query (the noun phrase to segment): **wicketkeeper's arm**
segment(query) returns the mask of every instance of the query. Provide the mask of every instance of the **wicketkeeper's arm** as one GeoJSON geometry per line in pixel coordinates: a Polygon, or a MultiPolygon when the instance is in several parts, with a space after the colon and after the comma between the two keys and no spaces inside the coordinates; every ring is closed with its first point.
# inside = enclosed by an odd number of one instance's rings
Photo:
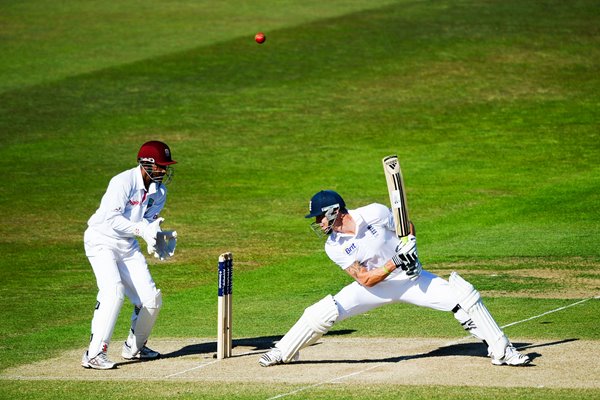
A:
{"type": "Polygon", "coordinates": [[[177,242],[177,231],[157,231],[156,244],[155,249],[154,256],[162,260],[168,259],[174,255],[177,242]]]}
{"type": "Polygon", "coordinates": [[[161,230],[160,224],[164,221],[164,218],[159,218],[149,224],[145,219],[135,225],[134,234],[144,239],[148,246],[148,253],[153,255],[156,251],[156,246],[157,242],[158,234],[161,230]]]}

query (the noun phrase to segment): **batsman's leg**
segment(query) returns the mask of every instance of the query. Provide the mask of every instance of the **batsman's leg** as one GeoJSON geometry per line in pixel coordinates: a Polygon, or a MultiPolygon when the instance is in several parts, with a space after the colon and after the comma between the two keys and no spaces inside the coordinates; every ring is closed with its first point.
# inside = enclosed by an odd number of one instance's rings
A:
{"type": "MultiPolygon", "coordinates": [[[[489,353],[492,358],[492,363],[496,365],[527,365],[530,361],[529,357],[521,354],[515,349],[482,302],[480,294],[470,283],[466,281],[455,272],[452,272],[449,279],[450,285],[457,295],[459,307],[467,313],[471,319],[464,322],[463,327],[473,334],[473,335],[487,343],[489,353]]],[[[460,310],[455,310],[455,316],[460,322],[461,317],[460,310]]]]}
{"type": "Polygon", "coordinates": [[[336,302],[330,294],[320,301],[305,309],[304,313],[296,323],[276,345],[273,349],[263,355],[259,361],[260,365],[266,367],[277,364],[283,363],[287,363],[296,359],[298,354],[299,350],[314,343],[333,326],[339,314],[336,302]]]}

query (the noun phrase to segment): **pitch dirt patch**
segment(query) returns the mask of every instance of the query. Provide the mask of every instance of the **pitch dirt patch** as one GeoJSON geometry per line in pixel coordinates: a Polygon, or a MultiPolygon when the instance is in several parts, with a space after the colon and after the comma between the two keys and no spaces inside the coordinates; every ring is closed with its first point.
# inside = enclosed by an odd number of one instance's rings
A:
{"type": "Polygon", "coordinates": [[[600,362],[598,357],[585,357],[597,352],[599,341],[569,339],[552,341],[544,340],[513,339],[514,344],[533,359],[532,366],[524,367],[492,366],[483,345],[468,338],[456,340],[423,338],[342,338],[326,335],[319,343],[301,351],[300,362],[266,368],[260,367],[257,362],[261,354],[273,345],[274,338],[254,338],[235,340],[232,359],[218,360],[214,358],[216,347],[214,340],[197,338],[152,340],[152,347],[162,352],[163,358],[154,361],[134,362],[122,360],[116,344],[109,351],[109,358],[119,362],[117,369],[105,371],[83,369],[79,363],[83,350],[68,351],[56,358],[6,370],[0,375],[0,379],[19,380],[150,380],[154,381],[169,380],[200,382],[240,382],[274,384],[283,383],[304,384],[308,387],[330,384],[377,384],[524,387],[572,388],[600,388],[600,362]]]}

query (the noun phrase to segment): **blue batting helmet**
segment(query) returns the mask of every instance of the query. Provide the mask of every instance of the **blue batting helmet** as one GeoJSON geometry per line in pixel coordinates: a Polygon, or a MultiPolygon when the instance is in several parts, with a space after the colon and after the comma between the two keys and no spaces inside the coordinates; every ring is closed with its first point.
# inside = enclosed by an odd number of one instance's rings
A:
{"type": "Polygon", "coordinates": [[[333,208],[345,209],[346,205],[342,197],[336,192],[332,190],[322,190],[315,194],[311,199],[309,205],[309,214],[306,215],[305,218],[313,218],[325,214],[329,210],[333,208]]]}

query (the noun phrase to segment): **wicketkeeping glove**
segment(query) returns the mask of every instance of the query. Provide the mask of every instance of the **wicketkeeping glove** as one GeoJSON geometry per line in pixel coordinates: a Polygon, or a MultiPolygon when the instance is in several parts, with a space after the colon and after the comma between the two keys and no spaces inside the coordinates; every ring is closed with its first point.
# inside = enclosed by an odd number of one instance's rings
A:
{"type": "Polygon", "coordinates": [[[391,258],[397,268],[400,268],[405,271],[407,276],[414,278],[419,275],[422,269],[422,266],[418,258],[416,243],[416,237],[411,234],[402,238],[396,249],[396,254],[391,258]]]}
{"type": "Polygon", "coordinates": [[[145,221],[142,222],[135,228],[134,233],[139,236],[143,238],[146,242],[148,246],[148,253],[152,254],[156,252],[156,247],[157,233],[161,231],[160,224],[164,221],[163,217],[155,219],[152,223],[148,223],[145,221]]]}
{"type": "Polygon", "coordinates": [[[153,255],[161,260],[164,260],[174,255],[175,250],[176,246],[177,236],[177,231],[159,231],[157,234],[156,244],[155,248],[157,248],[153,255]]]}

